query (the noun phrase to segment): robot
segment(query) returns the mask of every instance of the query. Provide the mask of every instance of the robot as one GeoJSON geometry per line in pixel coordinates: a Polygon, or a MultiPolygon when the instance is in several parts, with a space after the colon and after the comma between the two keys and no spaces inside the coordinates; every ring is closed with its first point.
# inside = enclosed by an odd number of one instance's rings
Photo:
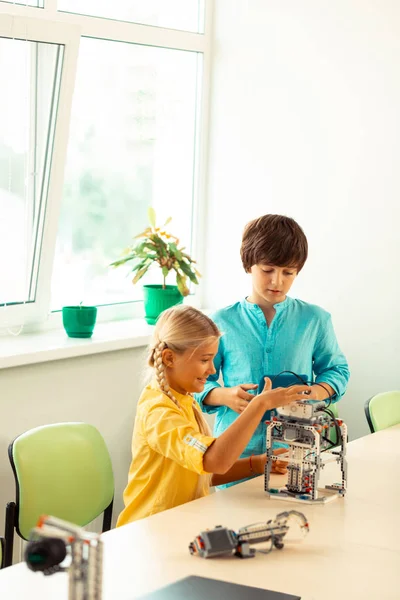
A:
{"type": "Polygon", "coordinates": [[[43,516],[39,520],[37,525],[32,531],[25,553],[25,560],[29,568],[33,571],[39,571],[47,575],[62,571],[69,571],[69,600],[102,600],[102,574],[103,544],[98,534],[89,532],[77,526],[57,518],[49,516],[43,516]],[[67,547],[70,555],[70,563],[66,566],[61,566],[67,556],[67,547]]]}
{"type": "Polygon", "coordinates": [[[328,405],[324,402],[309,400],[296,402],[278,409],[276,415],[267,421],[266,444],[267,461],[265,466],[264,489],[268,496],[278,499],[308,503],[325,503],[345,494],[347,482],[347,463],[346,458],[347,436],[347,428],[344,422],[334,416],[328,405]],[[284,459],[288,461],[288,482],[285,488],[278,489],[270,488],[270,477],[273,461],[284,459]],[[320,473],[327,463],[335,460],[340,466],[340,482],[325,486],[324,490],[317,489],[320,473]],[[273,442],[282,442],[288,446],[287,456],[274,456],[273,451],[273,442]],[[334,428],[336,435],[336,444],[332,442],[327,435],[334,428]]]}
{"type": "Polygon", "coordinates": [[[213,529],[201,532],[189,545],[189,553],[204,558],[210,558],[223,555],[233,555],[240,558],[250,558],[254,557],[257,551],[265,554],[270,552],[273,548],[282,549],[284,546],[283,539],[289,530],[289,521],[299,526],[302,538],[309,532],[309,525],[305,516],[300,512],[292,510],[280,513],[272,520],[256,523],[239,529],[237,533],[230,529],[221,526],[217,526],[213,529]],[[250,546],[256,544],[265,543],[269,544],[269,548],[265,550],[256,550],[250,546]]]}

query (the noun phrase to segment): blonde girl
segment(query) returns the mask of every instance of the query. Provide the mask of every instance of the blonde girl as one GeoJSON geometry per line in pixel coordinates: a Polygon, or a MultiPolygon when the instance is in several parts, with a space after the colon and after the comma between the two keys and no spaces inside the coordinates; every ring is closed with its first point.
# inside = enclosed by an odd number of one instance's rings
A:
{"type": "MultiPolygon", "coordinates": [[[[154,379],[143,391],[138,403],[132,442],[132,461],[124,496],[125,507],[118,519],[117,527],[209,494],[209,484],[218,485],[262,473],[265,466],[266,456],[262,455],[239,459],[266,410],[285,405],[298,399],[308,388],[302,385],[271,390],[271,384],[268,379],[263,393],[255,396],[237,420],[218,438],[213,437],[209,427],[192,394],[202,391],[209,375],[215,373],[213,362],[221,334],[214,322],[201,312],[190,306],[176,306],[162,313],[155,327],[153,341],[150,347],[149,364],[154,369],[154,379]]],[[[285,462],[276,460],[273,467],[276,472],[285,472],[285,462]]]]}

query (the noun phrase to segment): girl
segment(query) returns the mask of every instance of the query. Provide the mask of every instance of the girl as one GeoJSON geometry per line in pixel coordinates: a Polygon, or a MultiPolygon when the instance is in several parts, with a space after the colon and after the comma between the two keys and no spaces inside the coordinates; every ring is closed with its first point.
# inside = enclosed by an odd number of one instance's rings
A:
{"type": "MultiPolygon", "coordinates": [[[[209,375],[215,373],[213,363],[221,334],[216,325],[205,315],[192,307],[180,305],[163,312],[155,326],[153,343],[150,348],[149,365],[154,368],[155,378],[143,391],[138,403],[132,442],[132,461],[124,497],[125,508],[119,516],[117,527],[133,521],[182,504],[208,494],[210,485],[220,485],[264,472],[266,456],[261,455],[238,459],[266,411],[296,401],[309,387],[301,385],[271,390],[271,383],[268,379],[263,393],[255,396],[237,420],[218,438],[212,437],[210,429],[191,394],[202,391],[209,375]]],[[[286,470],[284,461],[274,461],[274,471],[283,474],[286,470]]],[[[279,449],[276,453],[283,453],[286,449],[279,449]]]]}

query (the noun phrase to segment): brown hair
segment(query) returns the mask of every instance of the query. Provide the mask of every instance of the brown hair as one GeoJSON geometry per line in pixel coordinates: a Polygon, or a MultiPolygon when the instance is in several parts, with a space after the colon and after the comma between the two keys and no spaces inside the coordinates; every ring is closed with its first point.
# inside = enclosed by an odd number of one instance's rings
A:
{"type": "Polygon", "coordinates": [[[244,230],[240,252],[243,266],[248,273],[253,265],[262,263],[280,267],[289,267],[296,268],[298,272],[302,269],[307,258],[308,252],[308,246],[307,239],[302,229],[294,219],[281,215],[267,214],[248,223],[244,230]]]}

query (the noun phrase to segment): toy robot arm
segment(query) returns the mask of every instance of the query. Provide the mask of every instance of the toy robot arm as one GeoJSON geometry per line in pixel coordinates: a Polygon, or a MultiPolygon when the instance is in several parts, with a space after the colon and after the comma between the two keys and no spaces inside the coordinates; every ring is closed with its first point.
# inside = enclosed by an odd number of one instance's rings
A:
{"type": "Polygon", "coordinates": [[[200,533],[189,545],[189,552],[204,558],[209,558],[220,555],[233,554],[242,558],[247,558],[255,555],[256,550],[251,548],[250,545],[271,541],[271,546],[267,553],[274,547],[281,549],[284,545],[282,540],[289,530],[289,521],[294,518],[300,526],[304,535],[308,532],[309,526],[306,517],[301,513],[297,511],[287,511],[277,515],[274,519],[267,522],[260,522],[239,529],[237,534],[233,531],[223,527],[219,526],[211,530],[207,530],[200,533]]]}

